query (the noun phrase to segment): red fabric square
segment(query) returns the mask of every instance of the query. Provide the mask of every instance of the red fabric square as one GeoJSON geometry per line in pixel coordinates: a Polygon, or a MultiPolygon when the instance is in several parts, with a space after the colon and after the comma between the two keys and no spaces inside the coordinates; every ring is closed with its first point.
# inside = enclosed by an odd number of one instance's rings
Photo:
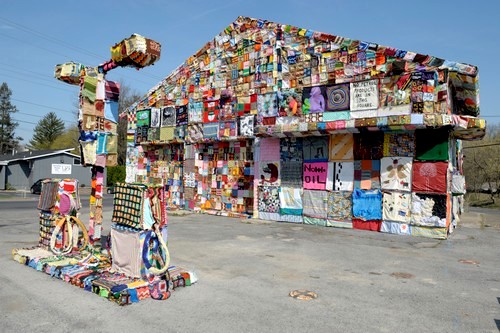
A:
{"type": "Polygon", "coordinates": [[[378,220],[370,220],[366,221],[358,219],[353,219],[352,222],[353,228],[356,229],[364,230],[375,231],[379,232],[381,227],[382,221],[378,220]]]}
{"type": "Polygon", "coordinates": [[[437,193],[447,193],[447,176],[448,162],[422,162],[414,161],[413,164],[412,192],[437,193]]]}

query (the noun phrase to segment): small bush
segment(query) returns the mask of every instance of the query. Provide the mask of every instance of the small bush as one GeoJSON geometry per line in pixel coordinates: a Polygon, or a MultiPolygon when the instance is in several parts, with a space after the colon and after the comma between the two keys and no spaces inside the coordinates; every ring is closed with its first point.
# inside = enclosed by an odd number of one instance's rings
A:
{"type": "Polygon", "coordinates": [[[106,180],[107,186],[111,186],[118,182],[124,182],[126,177],[126,170],[125,166],[113,166],[111,167],[107,167],[107,178],[106,180]]]}

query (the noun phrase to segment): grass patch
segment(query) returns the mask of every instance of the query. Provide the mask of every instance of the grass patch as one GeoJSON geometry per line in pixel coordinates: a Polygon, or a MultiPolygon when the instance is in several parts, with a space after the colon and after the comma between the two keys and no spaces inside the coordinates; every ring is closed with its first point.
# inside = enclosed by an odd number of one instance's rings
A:
{"type": "Polygon", "coordinates": [[[467,193],[465,197],[465,199],[468,205],[472,207],[477,207],[495,209],[500,209],[500,196],[496,195],[492,198],[490,194],[484,193],[467,193]]]}

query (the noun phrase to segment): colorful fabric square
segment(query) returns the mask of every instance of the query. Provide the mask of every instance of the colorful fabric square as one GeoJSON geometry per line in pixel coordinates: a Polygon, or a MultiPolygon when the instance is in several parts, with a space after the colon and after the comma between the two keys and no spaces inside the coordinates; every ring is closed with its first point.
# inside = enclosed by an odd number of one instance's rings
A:
{"type": "MultiPolygon", "coordinates": [[[[324,122],[330,122],[350,120],[350,112],[348,111],[336,111],[334,112],[325,112],[322,114],[323,116],[322,118],[324,122]]],[[[329,124],[327,124],[327,129],[336,129],[334,124],[333,126],[333,123],[329,128],[329,124]]]]}
{"type": "Polygon", "coordinates": [[[303,154],[304,162],[315,162],[328,161],[328,149],[329,137],[307,137],[303,139],[303,154]]]}
{"type": "Polygon", "coordinates": [[[415,150],[415,136],[413,132],[411,133],[384,133],[384,141],[383,156],[394,156],[413,157],[415,150]]]}
{"type": "Polygon", "coordinates": [[[107,137],[108,135],[107,133],[99,132],[98,135],[97,143],[96,154],[105,154],[107,153],[106,148],[107,137]]]}
{"type": "MultiPolygon", "coordinates": [[[[327,219],[327,214],[328,192],[324,191],[308,190],[303,190],[303,213],[305,217],[310,217],[322,219],[327,219]]],[[[305,220],[304,218],[304,223],[306,223],[305,220]]]]}
{"type": "Polygon", "coordinates": [[[412,163],[413,161],[411,157],[385,157],[381,159],[381,188],[384,190],[390,190],[411,191],[412,163]]]}
{"type": "Polygon", "coordinates": [[[160,140],[163,141],[170,141],[174,139],[174,137],[175,127],[161,127],[160,130],[160,140]]]}
{"type": "Polygon", "coordinates": [[[259,117],[265,118],[266,117],[274,117],[278,116],[278,101],[276,93],[269,93],[267,94],[259,94],[257,98],[257,108],[259,117]]]}
{"type": "Polygon", "coordinates": [[[424,237],[438,239],[446,239],[448,235],[448,228],[444,227],[439,228],[437,227],[430,227],[416,226],[412,225],[410,231],[411,231],[411,235],[415,237],[424,237]]]}
{"type": "Polygon", "coordinates": [[[267,161],[280,160],[280,139],[278,138],[262,138],[260,142],[260,160],[263,161],[267,161]]]}
{"type": "Polygon", "coordinates": [[[327,226],[328,221],[326,220],[328,219],[321,218],[317,218],[308,216],[304,216],[303,218],[303,222],[304,224],[320,226],[327,226]]]}
{"type": "Polygon", "coordinates": [[[280,155],[281,161],[292,161],[303,162],[303,142],[302,138],[280,138],[280,155]]]}
{"type": "Polygon", "coordinates": [[[81,151],[83,158],[82,164],[87,165],[94,165],[96,160],[97,139],[96,141],[85,142],[81,141],[80,142],[81,147],[81,151]]]}
{"type": "Polygon", "coordinates": [[[383,158],[383,152],[384,132],[366,132],[362,133],[354,133],[354,160],[377,160],[383,158]]]}
{"type": "Polygon", "coordinates": [[[380,188],[380,160],[363,160],[361,161],[354,161],[354,186],[355,188],[367,190],[372,189],[376,189],[380,188]]]}
{"type": "Polygon", "coordinates": [[[338,221],[347,221],[352,219],[352,192],[328,192],[328,203],[327,218],[332,219],[338,221]]]}
{"type": "Polygon", "coordinates": [[[304,114],[313,113],[324,112],[327,106],[325,97],[326,93],[326,86],[315,86],[313,87],[306,87],[303,89],[302,98],[303,98],[302,109],[304,114]]]}
{"type": "Polygon", "coordinates": [[[219,119],[219,101],[217,100],[215,101],[205,101],[203,105],[204,109],[203,110],[203,122],[206,123],[213,122],[217,122],[219,119]]]}
{"type": "Polygon", "coordinates": [[[191,123],[198,123],[203,121],[203,102],[193,102],[188,104],[188,122],[191,123]]]}
{"type": "Polygon", "coordinates": [[[119,98],[120,90],[120,83],[118,82],[109,81],[105,81],[105,99],[110,101],[114,101],[118,102],[119,98]]]}
{"type": "Polygon", "coordinates": [[[240,117],[239,122],[240,122],[239,131],[239,135],[242,136],[249,137],[253,137],[254,135],[254,123],[255,117],[254,115],[250,115],[248,116],[244,116],[240,117]]]}
{"type": "Polygon", "coordinates": [[[176,125],[178,126],[187,125],[188,123],[188,111],[187,106],[180,106],[176,108],[176,125]]]}
{"type": "Polygon", "coordinates": [[[281,161],[281,186],[293,186],[302,187],[303,181],[303,163],[296,161],[281,161]]]}
{"type": "Polygon", "coordinates": [[[278,186],[280,183],[280,161],[261,161],[259,164],[259,185],[267,185],[278,186]]]}
{"type": "Polygon", "coordinates": [[[412,192],[446,193],[447,189],[447,176],[448,162],[420,162],[416,161],[413,162],[412,187],[412,192]]]}
{"type": "Polygon", "coordinates": [[[397,192],[384,192],[383,197],[383,220],[387,221],[391,221],[405,223],[410,223],[411,201],[411,193],[397,192]]]}
{"type": "Polygon", "coordinates": [[[367,221],[360,219],[353,219],[352,221],[352,225],[353,229],[365,230],[370,231],[376,231],[376,232],[380,231],[381,227],[382,221],[378,220],[371,220],[367,221]]]}
{"type": "Polygon", "coordinates": [[[411,226],[408,224],[389,221],[382,221],[380,232],[395,234],[402,235],[410,235],[411,233],[411,226]]]}
{"type": "Polygon", "coordinates": [[[148,109],[146,110],[141,110],[136,112],[136,121],[137,127],[146,126],[150,126],[150,110],[148,109]]]}
{"type": "Polygon", "coordinates": [[[237,135],[237,126],[235,121],[224,121],[219,123],[219,138],[235,138],[237,135]]]}
{"type": "Polygon", "coordinates": [[[445,195],[428,194],[418,193],[412,193],[411,223],[413,225],[435,227],[446,227],[447,225],[446,217],[447,213],[447,196],[445,195]]]}
{"type": "Polygon", "coordinates": [[[342,84],[338,85],[330,86],[326,88],[326,111],[336,111],[349,110],[350,105],[349,92],[349,84],[342,84]]]}
{"type": "Polygon", "coordinates": [[[56,201],[56,197],[58,192],[58,180],[50,179],[52,180],[46,180],[42,182],[41,193],[39,198],[38,209],[44,211],[51,211],[54,207],[56,201]]]}
{"type": "Polygon", "coordinates": [[[416,159],[424,161],[448,161],[448,151],[449,135],[446,129],[442,130],[438,130],[432,129],[430,130],[424,129],[416,131],[416,159]]]}
{"type": "Polygon", "coordinates": [[[197,142],[201,140],[203,140],[204,136],[203,135],[203,124],[192,124],[187,126],[187,134],[186,141],[192,143],[197,142]]]}
{"type": "Polygon", "coordinates": [[[302,188],[281,187],[279,190],[280,208],[280,215],[302,215],[303,211],[302,198],[302,188]]]}
{"type": "Polygon", "coordinates": [[[117,101],[105,101],[104,104],[104,118],[111,121],[115,123],[118,123],[119,118],[118,113],[119,105],[117,101]]]}
{"type": "Polygon", "coordinates": [[[306,189],[325,190],[327,181],[328,171],[328,162],[314,162],[310,163],[306,162],[305,161],[303,169],[303,188],[306,189]]]}
{"type": "Polygon", "coordinates": [[[355,188],[352,195],[353,200],[353,217],[357,219],[366,220],[364,221],[373,220],[382,220],[382,193],[378,190],[363,190],[355,188]]]}
{"type": "Polygon", "coordinates": [[[117,135],[113,135],[109,133],[108,134],[106,141],[106,149],[107,153],[114,154],[118,152],[118,137],[117,135]]]}
{"type": "Polygon", "coordinates": [[[115,223],[131,227],[137,229],[142,229],[143,223],[143,208],[146,186],[138,184],[133,184],[117,183],[114,188],[114,205],[113,209],[112,222],[115,223]]]}
{"type": "Polygon", "coordinates": [[[161,123],[161,109],[159,108],[151,108],[150,113],[150,125],[152,128],[156,128],[160,127],[161,123]]]}
{"type": "Polygon", "coordinates": [[[217,139],[218,137],[218,123],[205,123],[207,124],[203,124],[203,137],[206,139],[217,139]]]}
{"type": "Polygon", "coordinates": [[[259,212],[276,213],[280,213],[280,207],[279,188],[274,186],[259,186],[258,204],[258,208],[259,212]]]}
{"type": "Polygon", "coordinates": [[[133,278],[141,278],[142,254],[142,245],[140,241],[140,233],[126,228],[117,228],[112,226],[110,235],[112,247],[111,248],[112,261],[111,272],[121,273],[133,278]]]}
{"type": "Polygon", "coordinates": [[[338,191],[352,191],[354,187],[354,162],[328,162],[328,174],[326,188],[327,190],[338,191]]]}
{"type": "Polygon", "coordinates": [[[329,161],[352,161],[354,157],[354,152],[353,154],[354,146],[354,139],[353,134],[349,133],[344,134],[336,134],[330,135],[329,146],[329,161]]]}
{"type": "Polygon", "coordinates": [[[176,111],[175,107],[171,106],[167,106],[169,107],[163,107],[161,110],[161,126],[163,127],[176,126],[176,111]]]}
{"type": "Polygon", "coordinates": [[[94,103],[96,98],[97,80],[99,80],[95,77],[89,76],[90,75],[85,75],[84,77],[84,81],[83,88],[81,91],[81,95],[86,98],[93,103],[94,103]]]}

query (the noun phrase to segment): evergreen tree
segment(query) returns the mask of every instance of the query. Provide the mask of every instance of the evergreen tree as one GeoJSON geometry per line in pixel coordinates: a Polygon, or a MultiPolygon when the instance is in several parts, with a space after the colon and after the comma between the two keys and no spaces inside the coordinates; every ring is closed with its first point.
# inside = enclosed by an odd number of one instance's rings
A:
{"type": "Polygon", "coordinates": [[[18,125],[18,123],[14,121],[11,116],[14,113],[18,111],[16,106],[12,105],[10,101],[10,97],[12,93],[7,84],[4,81],[0,87],[0,155],[11,153],[17,149],[22,138],[18,137],[15,137],[15,129],[18,125]]]}
{"type": "Polygon", "coordinates": [[[65,126],[63,121],[53,112],[49,112],[44,118],[39,121],[34,129],[34,134],[32,138],[29,142],[29,148],[37,150],[49,149],[53,143],[58,137],[64,133],[65,126]]]}

